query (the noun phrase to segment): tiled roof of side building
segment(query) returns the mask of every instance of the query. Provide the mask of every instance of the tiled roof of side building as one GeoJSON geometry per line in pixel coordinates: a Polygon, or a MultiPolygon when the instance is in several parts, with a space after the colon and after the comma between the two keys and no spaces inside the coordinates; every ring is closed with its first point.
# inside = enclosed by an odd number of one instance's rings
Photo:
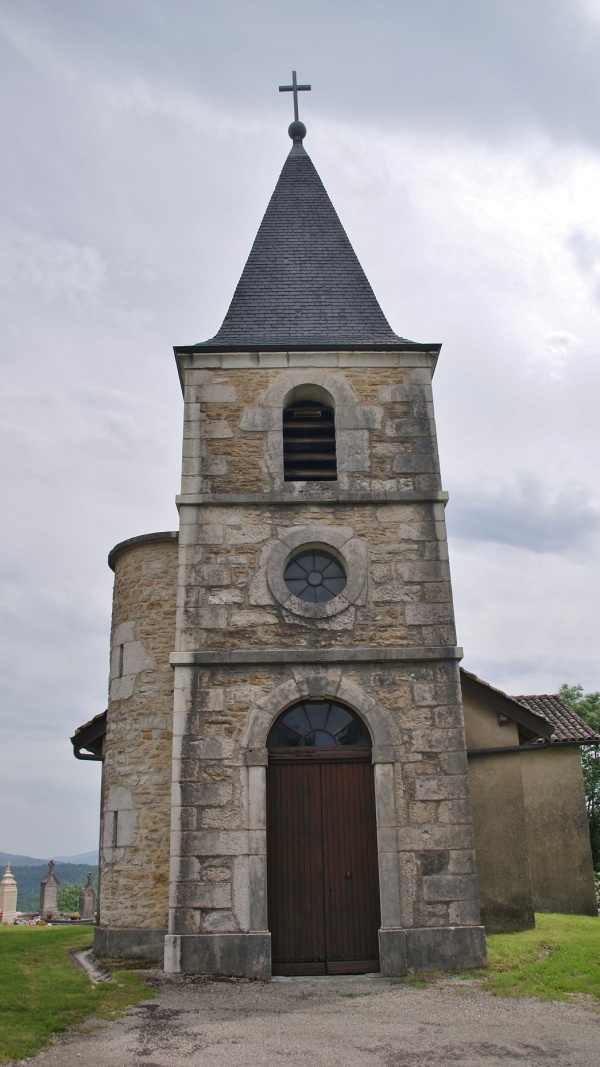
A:
{"type": "Polygon", "coordinates": [[[297,139],[289,153],[222,325],[215,337],[196,346],[242,347],[246,345],[355,346],[411,344],[393,332],[384,315],[319,176],[301,141],[297,139]]]}
{"type": "Polygon", "coordinates": [[[576,744],[593,744],[600,741],[600,736],[557,695],[538,695],[510,696],[461,667],[460,674],[463,691],[470,692],[487,702],[497,710],[520,722],[530,733],[539,731],[540,735],[553,743],[576,744]],[[519,707],[532,714],[532,719],[528,722],[519,718],[519,707]]]}
{"type": "Polygon", "coordinates": [[[572,710],[568,704],[556,694],[547,695],[520,695],[512,698],[518,702],[550,722],[554,728],[553,740],[558,742],[585,743],[591,743],[600,742],[600,735],[572,710]]]}

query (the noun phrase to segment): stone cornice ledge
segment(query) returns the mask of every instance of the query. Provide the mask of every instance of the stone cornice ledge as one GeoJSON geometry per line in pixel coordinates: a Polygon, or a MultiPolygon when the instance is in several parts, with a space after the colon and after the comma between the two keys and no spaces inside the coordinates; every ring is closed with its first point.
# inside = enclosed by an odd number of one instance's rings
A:
{"type": "Polygon", "coordinates": [[[293,506],[309,503],[336,504],[380,504],[402,502],[421,502],[448,503],[448,492],[440,490],[420,491],[393,491],[369,492],[340,490],[333,493],[314,492],[285,493],[281,492],[247,493],[209,493],[183,494],[176,497],[177,506],[221,505],[262,504],[281,504],[293,506]]]}
{"type": "Polygon", "coordinates": [[[241,665],[283,663],[306,663],[397,662],[413,662],[437,660],[459,660],[463,658],[463,648],[455,646],[423,646],[413,647],[395,646],[397,647],[299,648],[290,649],[274,648],[249,648],[241,649],[173,652],[170,656],[171,667],[219,664],[241,665]]]}

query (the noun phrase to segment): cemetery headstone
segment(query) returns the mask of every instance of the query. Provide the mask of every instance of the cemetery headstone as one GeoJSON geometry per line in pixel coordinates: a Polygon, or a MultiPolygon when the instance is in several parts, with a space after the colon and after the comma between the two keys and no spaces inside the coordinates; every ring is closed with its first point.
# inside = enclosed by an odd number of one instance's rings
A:
{"type": "Polygon", "coordinates": [[[7,862],[4,874],[0,883],[0,911],[1,921],[3,925],[11,924],[12,925],[16,917],[17,893],[17,884],[15,879],[10,870],[10,863],[7,862]]]}
{"type": "Polygon", "coordinates": [[[50,920],[59,918],[57,897],[59,882],[54,873],[55,861],[51,860],[49,863],[48,873],[41,883],[40,902],[40,915],[43,919],[50,920]]]}
{"type": "Polygon", "coordinates": [[[79,912],[81,920],[93,920],[95,915],[95,909],[96,891],[92,883],[93,875],[90,871],[87,877],[87,885],[81,889],[79,895],[79,912]]]}

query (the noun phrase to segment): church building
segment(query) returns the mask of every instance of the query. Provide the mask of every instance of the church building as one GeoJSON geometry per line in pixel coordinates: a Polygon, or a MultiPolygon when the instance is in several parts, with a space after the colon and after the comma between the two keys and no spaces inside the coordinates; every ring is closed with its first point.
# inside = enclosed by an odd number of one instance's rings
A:
{"type": "MultiPolygon", "coordinates": [[[[252,977],[380,972],[393,976],[427,969],[480,967],[487,960],[479,897],[499,924],[493,858],[484,858],[487,828],[479,831],[488,882],[478,884],[465,729],[444,517],[447,496],[440,482],[431,383],[441,345],[410,341],[391,330],[303,143],[306,130],[297,117],[288,130],[293,142],[222,326],[213,339],[174,349],[185,402],[179,532],[149,533],[117,544],[108,558],[115,575],[108,712],[76,732],[73,742],[80,757],[103,756],[99,909],[95,950],[101,955],[163,957],[167,972],[252,977]]],[[[480,750],[549,745],[557,730],[547,717],[463,674],[479,725],[480,750]]],[[[529,857],[525,846],[514,924],[531,924],[533,899],[529,857]]],[[[584,829],[580,847],[582,898],[592,908],[593,885],[584,829]]],[[[580,781],[573,810],[580,823],[585,811],[580,781]]],[[[575,728],[563,744],[574,754],[582,740],[575,728]]],[[[520,787],[523,839],[526,799],[520,787]]],[[[475,792],[486,800],[480,774],[475,792]]]]}

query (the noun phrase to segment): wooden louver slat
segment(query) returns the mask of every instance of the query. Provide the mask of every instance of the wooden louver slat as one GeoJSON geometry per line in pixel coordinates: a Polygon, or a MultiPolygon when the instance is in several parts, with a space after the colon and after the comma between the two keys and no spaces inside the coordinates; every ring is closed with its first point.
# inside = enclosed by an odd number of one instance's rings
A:
{"type": "Polygon", "coordinates": [[[283,412],[284,481],[310,480],[333,480],[337,479],[335,428],[334,412],[332,408],[308,401],[303,401],[292,405],[283,412]]]}

